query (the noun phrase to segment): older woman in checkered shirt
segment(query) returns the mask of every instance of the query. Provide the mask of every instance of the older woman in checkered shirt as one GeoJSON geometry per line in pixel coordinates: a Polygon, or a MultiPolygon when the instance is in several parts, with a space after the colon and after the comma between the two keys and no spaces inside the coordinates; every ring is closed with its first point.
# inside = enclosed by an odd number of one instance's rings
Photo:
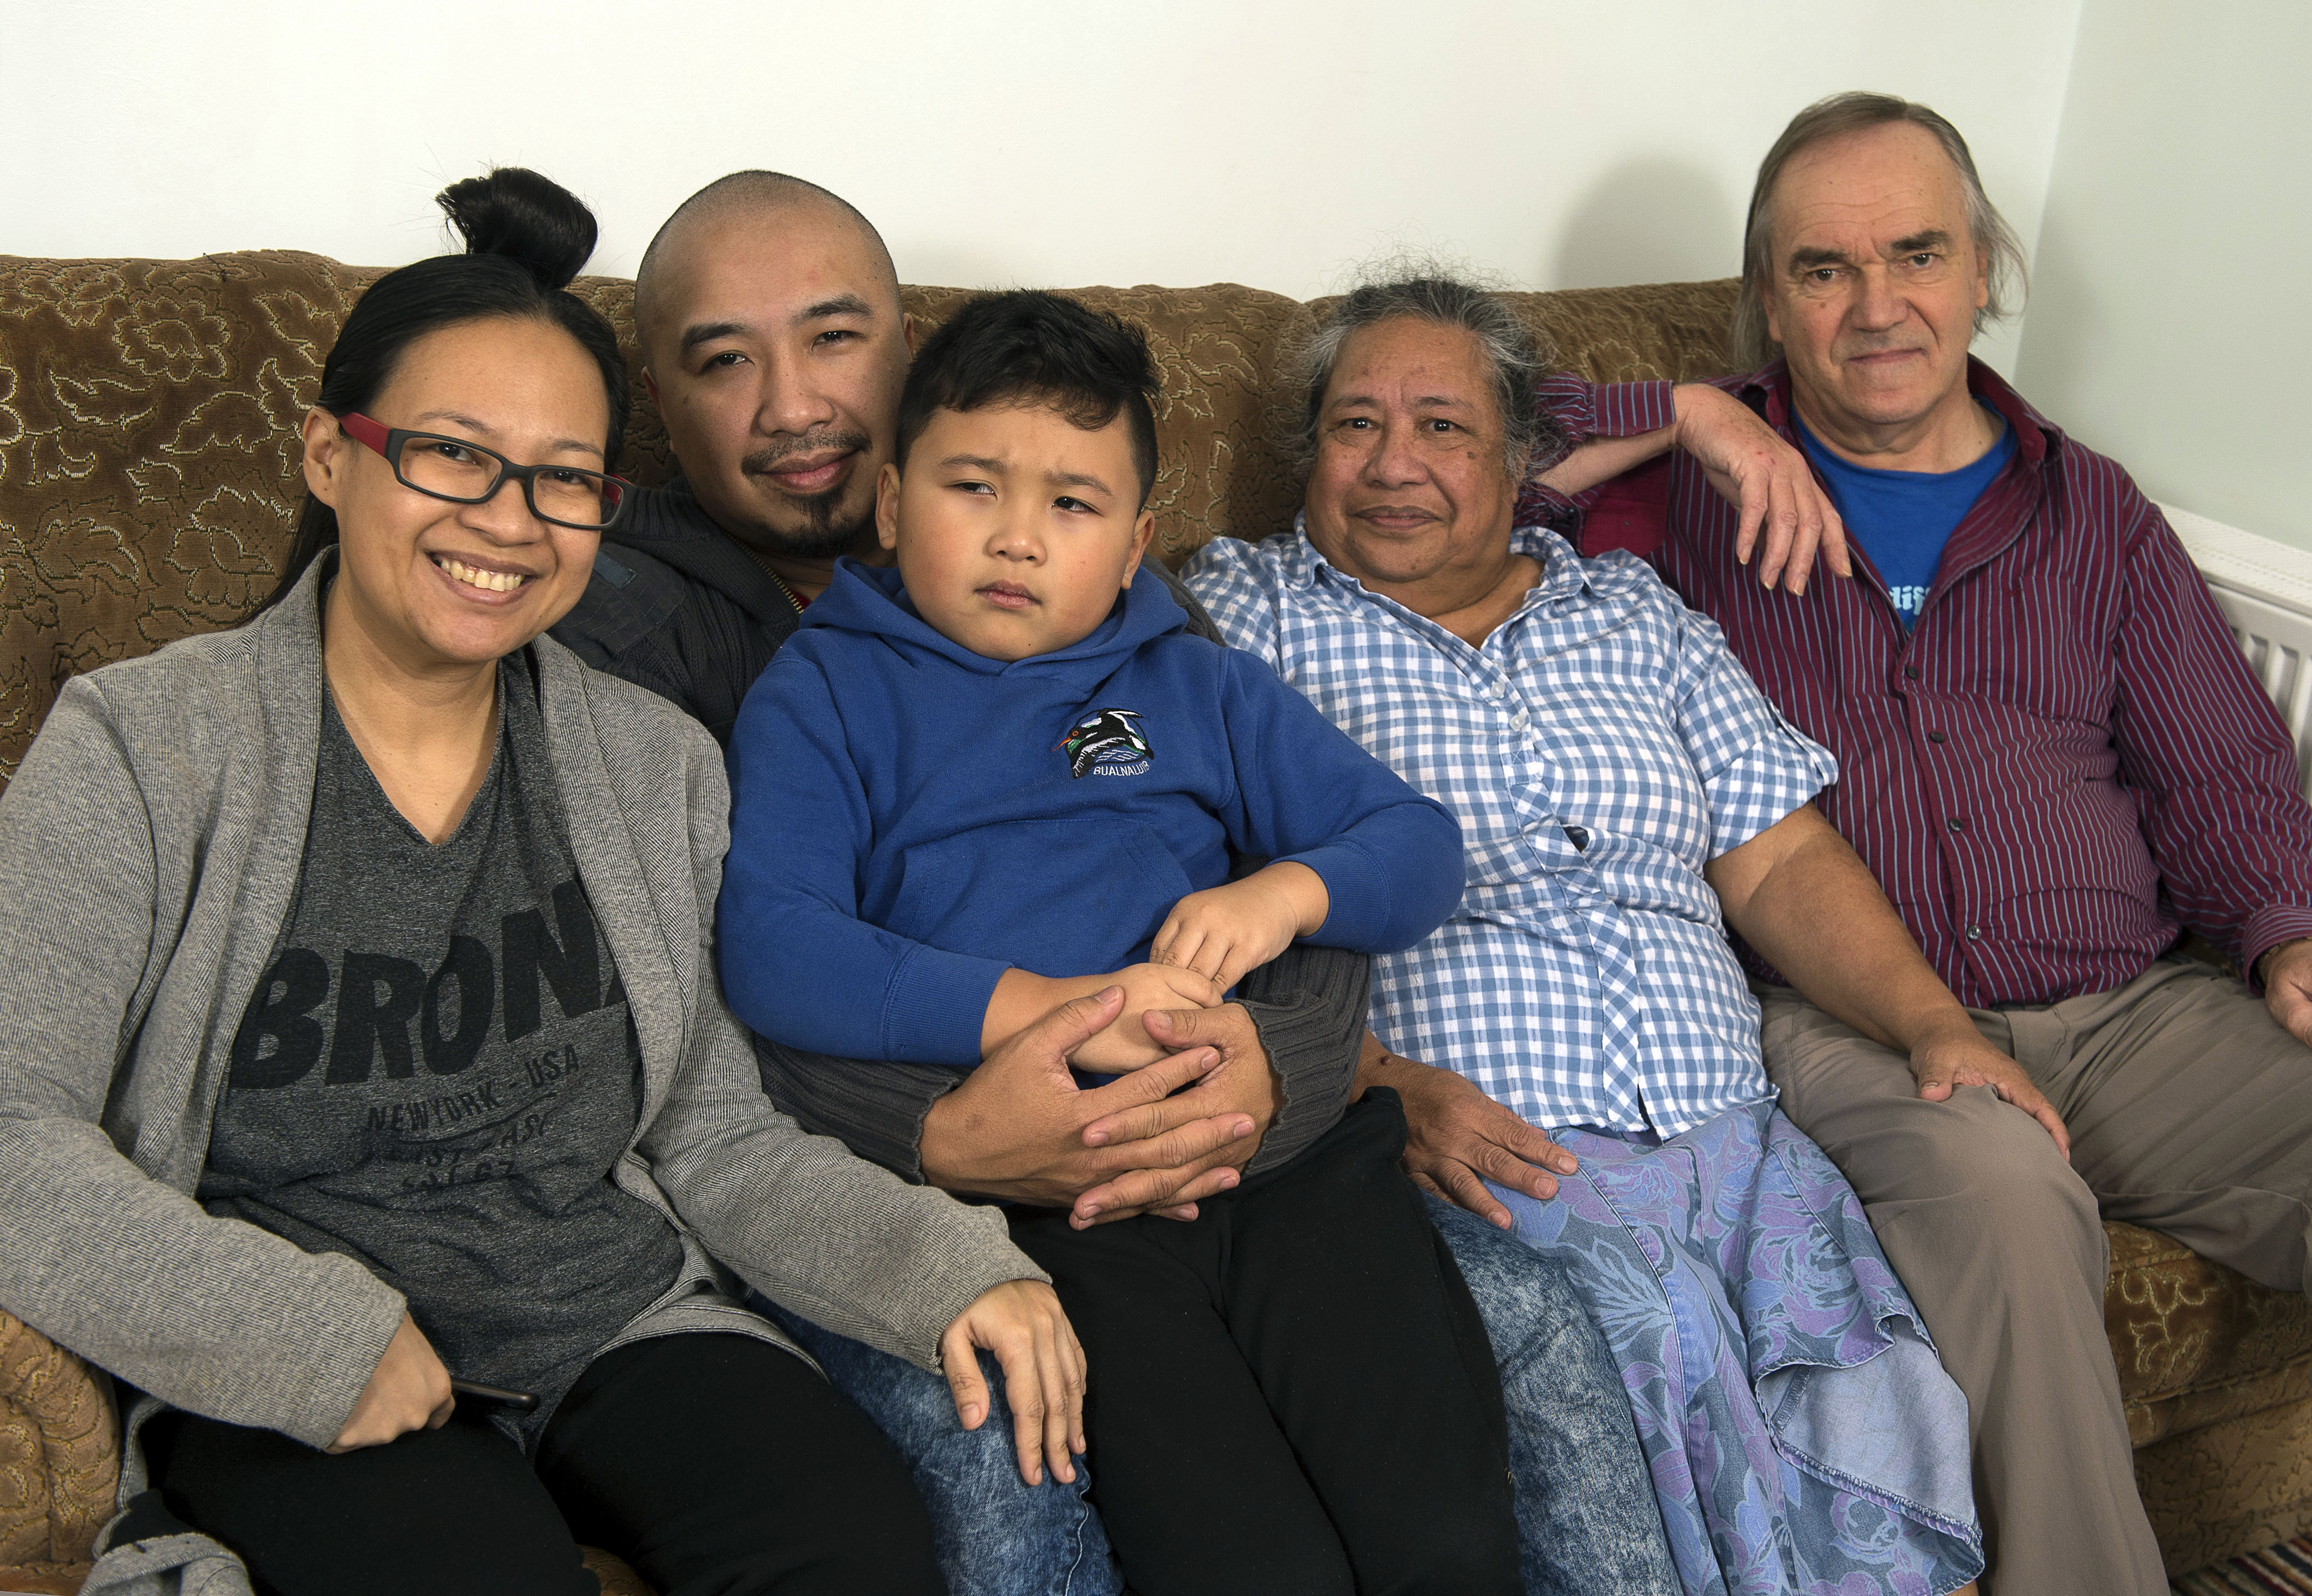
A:
{"type": "MultiPolygon", "coordinates": [[[[1627,555],[1587,561],[1548,529],[1512,527],[1511,511],[1534,450],[1536,351],[1514,313],[1488,294],[1439,277],[1410,277],[1355,292],[1309,351],[1305,413],[1311,478],[1296,529],[1256,546],[1223,540],[1204,549],[1186,575],[1232,644],[1261,653],[1334,720],[1463,822],[1470,874],[1457,914],[1423,945],[1377,961],[1365,1083],[1396,1086],[1407,1104],[1416,1177],[1564,1261],[1621,1363],[1681,1576],[1689,1592],[1946,1592],[1967,1589],[1984,1565],[1969,1475],[1966,1407],[1843,1179],[1775,1107],[1760,1057],[1757,1004],[1726,937],[1729,925],[1826,1009],[1889,1044],[1946,1057],[1961,1082],[2014,1082],[1919,952],[1865,869],[1808,801],[1837,776],[1831,755],[1780,719],[1717,633],[1627,555]]],[[[2025,1101],[2060,1141],[2062,1127],[2042,1101],[2025,1101]]]]}

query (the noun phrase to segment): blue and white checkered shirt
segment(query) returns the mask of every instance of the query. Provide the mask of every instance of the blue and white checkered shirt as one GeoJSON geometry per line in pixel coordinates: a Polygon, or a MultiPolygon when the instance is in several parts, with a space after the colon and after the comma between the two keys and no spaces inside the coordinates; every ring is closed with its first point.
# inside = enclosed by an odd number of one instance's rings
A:
{"type": "Polygon", "coordinates": [[[1774,824],[1836,777],[1834,758],[1782,722],[1730,652],[1716,625],[1684,607],[1647,566],[1624,552],[1586,561],[1554,532],[1523,528],[1512,539],[1544,571],[1514,615],[1476,648],[1335,568],[1296,531],[1254,546],[1222,538],[1201,550],[1184,575],[1231,644],[1260,654],[1361,744],[1460,819],[1467,854],[1467,889],[1454,916],[1418,947],[1376,960],[1372,1027],[1392,1050],[1459,1072],[1534,1124],[1677,1133],[1770,1092],[1759,1053],[1759,1010],[1730,946],[1703,865],[1774,824]]]}

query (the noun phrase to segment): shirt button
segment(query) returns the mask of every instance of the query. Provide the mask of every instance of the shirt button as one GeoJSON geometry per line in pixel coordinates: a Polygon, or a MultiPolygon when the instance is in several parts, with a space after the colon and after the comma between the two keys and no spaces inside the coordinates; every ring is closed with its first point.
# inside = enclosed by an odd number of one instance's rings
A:
{"type": "Polygon", "coordinates": [[[1907,664],[1904,667],[1904,674],[1906,679],[1913,680],[1919,680],[1921,676],[1920,669],[1916,665],[1907,664]]]}
{"type": "Polygon", "coordinates": [[[1947,740],[1947,735],[1940,728],[1928,732],[1928,739],[1931,743],[1939,745],[1945,743],[1947,740]]]}
{"type": "Polygon", "coordinates": [[[1966,930],[1966,938],[1971,942],[1979,942],[1983,936],[1983,928],[1979,925],[1969,925],[1966,930]]]}
{"type": "Polygon", "coordinates": [[[1953,816],[1948,820],[1948,825],[1949,829],[1954,832],[1964,831],[1966,823],[1965,818],[1953,816]]]}

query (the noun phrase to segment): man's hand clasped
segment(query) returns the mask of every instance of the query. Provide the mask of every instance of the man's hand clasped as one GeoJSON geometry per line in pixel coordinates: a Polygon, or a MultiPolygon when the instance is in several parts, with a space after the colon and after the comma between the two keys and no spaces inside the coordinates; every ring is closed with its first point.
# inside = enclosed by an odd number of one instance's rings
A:
{"type": "Polygon", "coordinates": [[[1282,862],[1217,889],[1190,894],[1178,902],[1152,941],[1152,960],[1104,975],[1062,978],[1007,970],[991,1001],[985,1060],[926,1115],[919,1148],[925,1178],[938,1186],[1045,1206],[1068,1206],[1078,1228],[1147,1214],[1192,1221],[1199,1200],[1235,1187],[1281,1105],[1274,1073],[1248,1013],[1222,996],[1239,978],[1324,924],[1329,902],[1320,876],[1304,865],[1282,862]],[[1089,1091],[1075,1083],[1071,1068],[1123,1077],[1089,1091]]]}
{"type": "Polygon", "coordinates": [[[1077,1068],[1094,1073],[1120,1074],[1139,1070],[1171,1057],[1171,1051],[1150,1036],[1143,1022],[1149,1013],[1214,1007],[1221,1002],[1223,987],[1199,971],[1149,961],[1110,973],[1059,984],[1064,987],[1090,987],[1091,993],[1069,992],[1069,997],[1092,995],[1114,986],[1124,993],[1122,1007],[1116,1020],[1080,1045],[1069,1057],[1077,1068]]]}
{"type": "Polygon", "coordinates": [[[1233,1187],[1279,1108],[1274,1079],[1253,1022],[1240,1004],[1144,1012],[1143,1028],[1169,1055],[1104,1086],[1085,1090],[1070,1073],[1070,1058],[1125,1011],[1125,989],[1112,982],[1095,994],[1069,1000],[1003,1042],[933,1105],[924,1122],[918,1150],[925,1179],[941,1188],[1070,1210],[1078,1227],[1152,1212],[1193,1219],[1196,1201],[1233,1187]]]}

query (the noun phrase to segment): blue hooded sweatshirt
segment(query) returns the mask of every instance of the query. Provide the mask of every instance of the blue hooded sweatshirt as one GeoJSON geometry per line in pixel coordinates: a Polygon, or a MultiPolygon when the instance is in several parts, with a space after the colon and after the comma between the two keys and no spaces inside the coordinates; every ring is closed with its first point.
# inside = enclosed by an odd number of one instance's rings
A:
{"type": "Polygon", "coordinates": [[[1106,972],[1146,960],[1152,938],[1179,898],[1228,881],[1230,853],[1307,864],[1326,881],[1330,915],[1311,941],[1372,953],[1409,948],[1443,922],[1461,896],[1464,873],[1458,821],[1357,746],[1258,658],[1187,634],[1185,613],[1160,583],[1136,581],[1098,628],[1070,648],[1008,663],[975,653],[933,630],[907,601],[898,571],[847,562],[746,697],[731,738],[731,836],[718,908],[719,965],[728,1003],[754,1030],[790,1046],[850,1057],[974,1066],[988,1002],[1008,967],[1058,978],[1106,972]]]}

